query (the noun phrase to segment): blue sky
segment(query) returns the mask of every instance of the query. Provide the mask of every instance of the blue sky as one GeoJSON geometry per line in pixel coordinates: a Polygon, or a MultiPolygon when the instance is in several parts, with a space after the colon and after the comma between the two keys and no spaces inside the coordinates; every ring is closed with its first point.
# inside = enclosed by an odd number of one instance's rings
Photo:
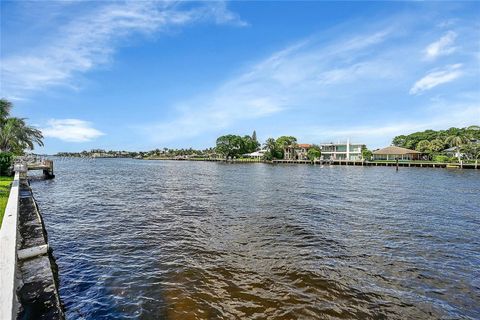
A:
{"type": "Polygon", "coordinates": [[[35,151],[49,153],[97,148],[121,150],[147,150],[166,147],[200,148],[214,146],[216,137],[223,134],[250,134],[255,129],[260,140],[281,135],[295,135],[301,143],[316,143],[349,140],[364,143],[371,148],[389,145],[393,136],[431,128],[435,129],[480,124],[480,2],[167,2],[143,1],[51,2],[1,1],[1,95],[14,103],[13,115],[27,118],[45,133],[45,147],[35,151]]]}

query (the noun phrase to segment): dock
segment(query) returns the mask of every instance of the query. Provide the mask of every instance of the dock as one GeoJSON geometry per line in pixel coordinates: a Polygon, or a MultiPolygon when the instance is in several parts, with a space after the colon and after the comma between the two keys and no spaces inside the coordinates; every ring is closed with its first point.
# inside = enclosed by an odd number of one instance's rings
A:
{"type": "Polygon", "coordinates": [[[398,161],[398,165],[396,161],[382,161],[378,160],[376,161],[354,160],[317,160],[313,161],[309,160],[272,160],[272,163],[277,164],[305,164],[320,165],[343,166],[377,166],[398,167],[413,167],[448,168],[471,169],[479,169],[480,167],[477,163],[465,163],[461,162],[452,164],[453,163],[445,163],[422,161],[398,161]]]}
{"type": "Polygon", "coordinates": [[[53,160],[35,160],[32,162],[27,162],[26,166],[28,171],[38,170],[42,170],[44,175],[45,179],[52,179],[55,177],[53,167],[53,160]]]}

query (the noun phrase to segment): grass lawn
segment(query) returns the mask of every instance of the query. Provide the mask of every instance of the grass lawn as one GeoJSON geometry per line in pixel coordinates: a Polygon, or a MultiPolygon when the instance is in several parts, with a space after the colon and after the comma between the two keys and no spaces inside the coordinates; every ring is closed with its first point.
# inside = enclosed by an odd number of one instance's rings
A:
{"type": "Polygon", "coordinates": [[[7,205],[9,193],[10,191],[11,182],[13,181],[13,177],[0,176],[0,227],[1,225],[6,205],[7,205]]]}

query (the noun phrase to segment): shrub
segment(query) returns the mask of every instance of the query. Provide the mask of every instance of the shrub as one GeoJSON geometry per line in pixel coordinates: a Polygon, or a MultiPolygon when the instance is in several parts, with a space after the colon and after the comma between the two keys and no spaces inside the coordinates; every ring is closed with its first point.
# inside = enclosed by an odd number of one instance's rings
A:
{"type": "Polygon", "coordinates": [[[13,154],[9,152],[0,152],[0,175],[2,176],[7,175],[11,175],[12,171],[11,169],[13,162],[13,154]]]}
{"type": "Polygon", "coordinates": [[[433,157],[433,159],[435,162],[444,163],[449,162],[450,158],[448,156],[442,155],[437,155],[433,157]]]}

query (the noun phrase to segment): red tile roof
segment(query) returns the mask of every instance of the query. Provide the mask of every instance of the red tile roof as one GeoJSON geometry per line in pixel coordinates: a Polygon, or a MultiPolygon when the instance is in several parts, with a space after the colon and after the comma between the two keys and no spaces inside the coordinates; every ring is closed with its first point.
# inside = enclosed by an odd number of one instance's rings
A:
{"type": "Polygon", "coordinates": [[[298,144],[298,147],[303,148],[309,148],[313,145],[309,144],[298,144]]]}

